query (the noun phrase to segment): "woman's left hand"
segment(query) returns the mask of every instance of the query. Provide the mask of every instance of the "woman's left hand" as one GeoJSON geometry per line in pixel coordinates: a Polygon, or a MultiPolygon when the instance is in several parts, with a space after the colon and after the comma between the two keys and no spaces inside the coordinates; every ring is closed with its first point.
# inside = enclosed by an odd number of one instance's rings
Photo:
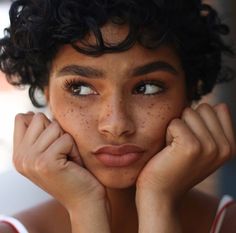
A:
{"type": "Polygon", "coordinates": [[[202,104],[195,109],[187,108],[183,111],[181,119],[174,119],[169,125],[167,129],[166,142],[166,147],[158,153],[149,161],[141,172],[137,180],[137,191],[153,191],[157,195],[172,199],[169,201],[177,200],[189,190],[208,176],[232,157],[236,150],[235,139],[231,117],[228,108],[225,104],[220,104],[213,107],[207,104],[202,104]]]}
{"type": "Polygon", "coordinates": [[[136,183],[136,203],[139,220],[139,233],[148,232],[182,233],[182,231],[178,213],[179,207],[184,196],[191,188],[204,179],[232,157],[235,152],[235,138],[231,119],[229,111],[226,105],[222,104],[212,107],[207,104],[202,104],[195,110],[188,108],[184,109],[181,119],[175,119],[171,121],[167,129],[166,142],[166,147],[152,158],[146,165],[141,172],[136,183]]]}

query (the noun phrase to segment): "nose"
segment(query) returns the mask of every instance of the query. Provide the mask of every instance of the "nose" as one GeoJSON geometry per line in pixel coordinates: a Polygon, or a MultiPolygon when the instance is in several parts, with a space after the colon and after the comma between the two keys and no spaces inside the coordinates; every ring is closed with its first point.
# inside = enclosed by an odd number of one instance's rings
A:
{"type": "Polygon", "coordinates": [[[98,127],[99,132],[108,138],[112,139],[113,140],[118,139],[122,137],[126,137],[132,135],[135,131],[135,127],[134,122],[131,116],[131,109],[129,109],[129,107],[127,103],[120,98],[114,97],[113,98],[106,102],[100,110],[100,113],[98,127]]]}

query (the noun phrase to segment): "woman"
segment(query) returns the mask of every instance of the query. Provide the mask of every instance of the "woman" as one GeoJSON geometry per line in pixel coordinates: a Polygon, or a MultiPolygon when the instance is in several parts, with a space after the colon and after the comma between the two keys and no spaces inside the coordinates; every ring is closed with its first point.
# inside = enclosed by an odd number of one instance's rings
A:
{"type": "MultiPolygon", "coordinates": [[[[228,33],[228,27],[221,23],[214,9],[198,0],[153,1],[104,1],[88,1],[18,0],[13,2],[10,13],[11,24],[1,42],[1,70],[6,73],[9,81],[15,85],[30,85],[30,98],[35,106],[40,106],[34,94],[38,89],[43,91],[53,118],[49,120],[43,113],[30,113],[16,115],[14,137],[14,165],[19,172],[52,195],[55,199],[34,208],[18,214],[12,219],[2,217],[1,232],[27,231],[35,233],[116,232],[128,233],[159,232],[167,233],[188,232],[217,232],[215,228],[221,227],[221,232],[234,232],[235,204],[230,199],[222,207],[227,210],[223,225],[218,220],[224,216],[216,213],[220,200],[197,191],[192,188],[231,158],[235,150],[235,138],[229,111],[225,103],[214,106],[203,104],[195,109],[190,108],[192,101],[199,100],[202,95],[210,92],[217,81],[226,79],[222,72],[222,53],[232,54],[231,49],[222,41],[221,36],[228,33]]],[[[221,206],[217,212],[222,212],[221,206]]]]}

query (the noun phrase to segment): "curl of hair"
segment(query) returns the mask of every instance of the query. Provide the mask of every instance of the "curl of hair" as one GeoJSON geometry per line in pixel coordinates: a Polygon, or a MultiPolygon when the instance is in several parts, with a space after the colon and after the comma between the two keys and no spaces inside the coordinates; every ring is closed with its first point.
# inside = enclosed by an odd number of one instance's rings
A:
{"type": "Polygon", "coordinates": [[[48,83],[51,64],[59,48],[65,44],[70,44],[79,52],[92,56],[98,56],[103,54],[124,51],[129,49],[137,42],[148,49],[154,49],[164,44],[175,48],[179,55],[186,74],[190,100],[199,100],[201,96],[210,92],[218,81],[227,81],[228,77],[222,70],[222,54],[232,55],[234,51],[222,39],[222,35],[227,35],[229,31],[228,27],[221,22],[216,11],[211,6],[204,4],[199,0],[91,0],[14,0],[10,10],[10,26],[5,31],[5,36],[0,41],[0,68],[7,76],[9,82],[14,85],[29,85],[30,98],[35,106],[40,106],[34,95],[36,89],[42,90],[48,83]],[[108,22],[116,24],[129,26],[129,34],[124,40],[116,44],[110,44],[104,40],[100,28],[108,22]],[[96,39],[96,44],[90,44],[84,39],[88,33],[92,33],[96,39]],[[81,41],[82,46],[78,46],[77,41],[81,41]]]}

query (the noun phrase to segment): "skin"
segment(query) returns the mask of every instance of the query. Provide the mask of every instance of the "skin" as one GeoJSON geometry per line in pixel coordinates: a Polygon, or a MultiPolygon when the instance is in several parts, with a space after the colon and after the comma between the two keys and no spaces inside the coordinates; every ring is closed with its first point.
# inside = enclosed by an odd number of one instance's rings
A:
{"type": "MultiPolygon", "coordinates": [[[[55,61],[50,82],[49,93],[50,108],[55,118],[64,130],[69,133],[74,139],[78,147],[85,166],[107,187],[112,188],[125,188],[134,184],[139,173],[149,159],[162,149],[165,144],[165,133],[167,126],[172,119],[181,115],[182,110],[186,104],[185,97],[184,75],[176,55],[167,48],[162,48],[155,54],[136,45],[133,49],[123,53],[106,55],[94,59],[77,53],[74,49],[69,46],[65,46],[58,55],[55,61]],[[104,166],[92,155],[92,151],[102,145],[131,143],[139,146],[145,151],[139,161],[132,166],[119,168],[108,168],[104,166]],[[73,75],[72,74],[57,76],[58,70],[71,64],[76,64],[82,66],[89,66],[94,69],[101,70],[106,74],[99,79],[94,77],[90,79],[73,75]],[[164,81],[168,91],[156,95],[148,96],[133,94],[134,87],[144,80],[151,80],[164,81]],[[98,94],[82,97],[74,96],[62,89],[64,82],[75,79],[79,81],[83,81],[91,85],[98,94]],[[155,61],[162,61],[162,60],[172,65],[178,71],[177,75],[162,71],[158,71],[135,77],[132,74],[136,68],[155,61]],[[140,60],[133,61],[133,57],[140,57],[140,60]],[[143,62],[144,56],[149,57],[143,62]]],[[[158,89],[160,87],[152,87],[158,89]]]]}
{"type": "MultiPolygon", "coordinates": [[[[150,51],[137,44],[132,49],[121,53],[109,54],[98,57],[91,57],[78,53],[68,45],[62,47],[53,61],[49,85],[44,89],[53,118],[53,122],[41,114],[19,114],[16,118],[14,138],[14,163],[18,171],[55,197],[62,205],[69,215],[63,219],[70,218],[72,232],[161,232],[165,233],[182,232],[195,232],[208,232],[218,203],[188,191],[232,157],[235,147],[235,139],[230,114],[227,107],[223,104],[212,107],[206,104],[201,105],[196,109],[191,109],[187,98],[185,82],[186,78],[179,58],[172,48],[166,46],[150,51]],[[137,145],[143,149],[142,157],[130,166],[118,168],[105,167],[94,157],[92,151],[103,145],[118,145],[129,143],[137,145]],[[96,71],[96,75],[91,73],[84,75],[63,69],[71,65],[89,67],[96,71]],[[195,219],[202,219],[201,214],[209,200],[209,211],[205,215],[209,221],[201,226],[191,226],[187,224],[195,219]],[[165,62],[165,68],[157,68],[136,74],[137,68],[154,62],[165,62]],[[78,95],[79,88],[78,83],[71,85],[71,81],[83,82],[82,90],[83,96],[78,95]],[[202,208],[193,211],[191,204],[198,203],[202,208]]],[[[112,42],[120,41],[127,33],[127,28],[118,28],[110,25],[102,29],[105,40],[112,42]]],[[[86,39],[93,44],[94,38],[90,35],[86,39]]],[[[66,227],[68,233],[71,228],[66,227]]]]}

